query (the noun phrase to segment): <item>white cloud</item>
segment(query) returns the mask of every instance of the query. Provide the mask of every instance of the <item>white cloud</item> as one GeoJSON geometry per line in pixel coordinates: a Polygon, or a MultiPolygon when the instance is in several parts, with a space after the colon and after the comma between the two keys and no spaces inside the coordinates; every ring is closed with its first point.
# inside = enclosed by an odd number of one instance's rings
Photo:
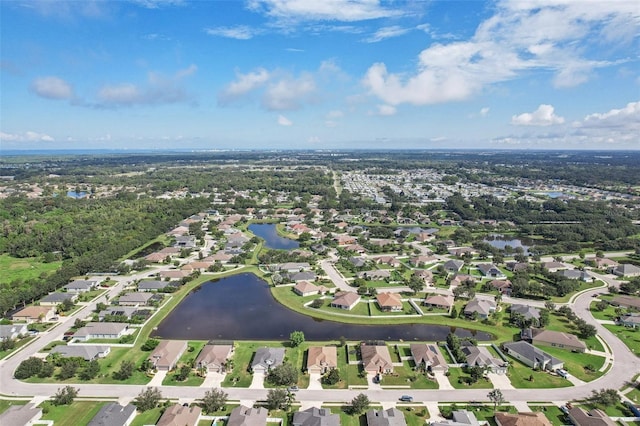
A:
{"type": "Polygon", "coordinates": [[[7,133],[0,131],[0,140],[8,142],[52,142],[56,140],[53,137],[47,134],[31,131],[27,131],[23,133],[7,133]]]}
{"type": "Polygon", "coordinates": [[[522,126],[549,126],[564,123],[564,118],[554,114],[554,107],[546,104],[542,104],[532,113],[525,113],[513,116],[511,122],[513,125],[522,126]]]}
{"type": "Polygon", "coordinates": [[[185,0],[129,0],[132,2],[142,7],[149,9],[156,9],[167,6],[181,6],[185,4],[185,0]]]}
{"type": "MultiPolygon", "coordinates": [[[[628,58],[615,58],[616,48],[600,49],[601,59],[586,58],[586,51],[593,56],[595,50],[588,47],[602,43],[605,38],[613,44],[629,42],[628,31],[616,31],[620,25],[637,29],[640,21],[640,9],[632,2],[574,2],[563,0],[505,0],[498,3],[495,14],[481,23],[470,40],[445,43],[433,43],[419,54],[416,72],[403,74],[389,72],[384,62],[372,64],[362,80],[369,92],[391,106],[405,103],[423,105],[464,100],[478,93],[489,85],[513,79],[530,70],[551,70],[554,74],[552,82],[556,87],[568,87],[581,84],[588,80],[595,69],[618,64],[628,58]]],[[[420,29],[429,29],[421,24],[420,29]]]]}
{"type": "Polygon", "coordinates": [[[297,0],[250,0],[249,7],[253,11],[263,13],[281,22],[300,21],[334,21],[351,22],[403,15],[401,10],[383,7],[379,0],[325,0],[319,1],[297,0]]]}
{"type": "Polygon", "coordinates": [[[62,79],[54,76],[36,78],[31,84],[31,90],[39,96],[44,98],[61,100],[66,99],[72,99],[74,96],[73,89],[69,83],[62,79]]]}
{"type": "Polygon", "coordinates": [[[377,108],[377,115],[384,116],[390,116],[395,115],[397,111],[396,107],[389,105],[378,105],[377,108]]]}
{"type": "Polygon", "coordinates": [[[245,25],[239,25],[232,27],[221,27],[209,28],[205,29],[205,33],[212,36],[216,36],[235,39],[240,40],[247,40],[253,38],[253,37],[262,33],[262,30],[254,27],[250,27],[245,25]]]}
{"type": "Polygon", "coordinates": [[[288,76],[269,84],[265,91],[262,100],[262,105],[269,110],[292,110],[301,108],[303,102],[308,101],[316,89],[316,85],[312,76],[308,73],[296,78],[288,76]]]}
{"type": "Polygon", "coordinates": [[[485,117],[489,114],[490,108],[488,107],[484,107],[480,110],[479,114],[481,117],[485,117]]]}
{"type": "Polygon", "coordinates": [[[279,115],[277,121],[277,123],[281,126],[283,126],[288,127],[293,125],[293,122],[284,116],[283,115],[279,115]]]}
{"type": "Polygon", "coordinates": [[[326,116],[327,119],[333,119],[342,118],[344,115],[343,111],[339,110],[331,110],[333,111],[329,111],[326,116]]]}
{"type": "Polygon", "coordinates": [[[236,73],[236,80],[227,85],[225,89],[218,94],[218,102],[222,105],[226,105],[235,101],[254,90],[263,87],[271,77],[271,75],[267,70],[260,68],[255,71],[246,74],[236,73]]]}
{"type": "Polygon", "coordinates": [[[373,34],[367,38],[362,40],[368,43],[372,43],[379,42],[386,39],[400,36],[407,33],[412,29],[401,27],[397,25],[385,27],[379,29],[373,34]]]}
{"type": "Polygon", "coordinates": [[[582,125],[586,127],[599,127],[604,128],[633,126],[640,127],[640,101],[628,103],[624,108],[618,109],[613,109],[604,113],[594,113],[585,117],[582,125]]]}

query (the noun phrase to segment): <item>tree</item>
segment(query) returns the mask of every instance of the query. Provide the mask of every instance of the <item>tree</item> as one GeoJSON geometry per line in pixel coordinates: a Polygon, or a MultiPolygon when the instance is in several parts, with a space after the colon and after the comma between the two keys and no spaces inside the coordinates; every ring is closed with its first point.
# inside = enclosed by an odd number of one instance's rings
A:
{"type": "Polygon", "coordinates": [[[356,414],[358,415],[365,411],[369,408],[370,402],[369,398],[364,394],[361,393],[352,399],[350,408],[351,414],[356,414]]]}
{"type": "Polygon", "coordinates": [[[289,341],[291,347],[297,347],[303,343],[304,343],[305,339],[304,333],[301,331],[294,331],[290,333],[289,341]]]}
{"type": "Polygon", "coordinates": [[[593,404],[598,405],[603,407],[616,405],[620,403],[621,399],[620,395],[616,389],[602,389],[599,391],[593,390],[592,395],[588,398],[593,404]]]}
{"type": "Polygon", "coordinates": [[[285,409],[287,405],[288,399],[288,394],[287,390],[280,388],[276,389],[270,389],[267,394],[266,405],[268,409],[272,410],[281,409],[285,409]]]}
{"type": "Polygon", "coordinates": [[[221,389],[217,388],[213,388],[213,389],[206,391],[203,397],[200,402],[201,406],[206,413],[212,413],[221,409],[227,404],[228,394],[221,389]]]}
{"type": "Polygon", "coordinates": [[[284,363],[270,370],[267,376],[267,380],[271,383],[281,386],[288,386],[293,384],[297,382],[298,376],[297,370],[292,364],[288,363],[284,363]]]}
{"type": "Polygon", "coordinates": [[[494,406],[494,413],[496,410],[497,406],[503,405],[501,404],[505,402],[505,401],[504,397],[500,389],[494,389],[487,394],[488,398],[493,402],[494,406]]]}
{"type": "Polygon", "coordinates": [[[65,359],[61,366],[61,370],[58,377],[62,380],[66,380],[75,376],[79,367],[79,363],[77,359],[65,359]]]}
{"type": "Polygon", "coordinates": [[[78,389],[74,388],[71,386],[67,386],[58,389],[58,390],[52,399],[52,403],[55,405],[70,405],[78,394],[78,389]]]}
{"type": "Polygon", "coordinates": [[[79,375],[81,380],[91,380],[96,377],[100,370],[99,364],[97,360],[91,360],[81,371],[79,375]]]}
{"type": "Polygon", "coordinates": [[[334,385],[340,381],[340,374],[338,368],[334,368],[329,370],[326,374],[322,376],[322,383],[325,384],[330,385],[334,385]]]}
{"type": "Polygon", "coordinates": [[[113,378],[117,380],[125,380],[129,378],[133,373],[135,367],[134,362],[127,360],[121,362],[120,370],[116,371],[112,373],[113,378]]]}
{"type": "Polygon", "coordinates": [[[597,331],[596,327],[590,324],[588,324],[583,320],[576,324],[580,337],[587,339],[596,335],[597,331]]]}
{"type": "Polygon", "coordinates": [[[151,351],[157,347],[160,342],[158,339],[150,338],[141,346],[141,350],[146,351],[151,351]]]}
{"type": "Polygon", "coordinates": [[[43,363],[42,359],[34,357],[30,357],[20,363],[14,373],[14,377],[17,379],[22,380],[39,374],[41,370],[44,363],[43,363]]]}
{"type": "Polygon", "coordinates": [[[161,391],[157,388],[153,387],[149,387],[144,390],[135,398],[134,403],[138,410],[142,412],[147,411],[156,407],[159,403],[162,398],[161,391]]]}

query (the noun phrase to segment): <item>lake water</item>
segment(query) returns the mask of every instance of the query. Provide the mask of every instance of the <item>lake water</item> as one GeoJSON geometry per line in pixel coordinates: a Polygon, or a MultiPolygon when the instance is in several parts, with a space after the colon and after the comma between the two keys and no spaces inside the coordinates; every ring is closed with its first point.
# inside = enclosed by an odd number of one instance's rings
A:
{"type": "Polygon", "coordinates": [[[492,337],[486,333],[445,326],[417,324],[389,325],[356,325],[316,319],[290,310],[276,301],[271,294],[267,283],[253,274],[240,274],[219,280],[205,283],[194,290],[166,317],[152,334],[155,337],[172,339],[207,340],[213,339],[236,340],[287,340],[291,332],[297,330],[303,331],[306,339],[319,341],[336,340],[343,336],[350,340],[394,340],[444,341],[451,330],[461,337],[473,336],[479,340],[488,340],[492,337]]]}
{"type": "Polygon", "coordinates": [[[247,228],[257,236],[265,240],[266,247],[273,249],[283,249],[287,250],[292,249],[299,248],[299,244],[297,241],[287,238],[281,237],[277,232],[275,224],[252,224],[247,228]]]}
{"type": "Polygon", "coordinates": [[[80,192],[72,191],[68,191],[66,195],[69,197],[78,199],[86,197],[89,194],[86,192],[80,192]]]}
{"type": "Polygon", "coordinates": [[[518,247],[522,247],[526,255],[529,248],[534,244],[530,241],[525,239],[520,239],[502,235],[498,234],[487,235],[483,241],[494,247],[500,249],[504,249],[507,245],[514,249],[518,247]]]}

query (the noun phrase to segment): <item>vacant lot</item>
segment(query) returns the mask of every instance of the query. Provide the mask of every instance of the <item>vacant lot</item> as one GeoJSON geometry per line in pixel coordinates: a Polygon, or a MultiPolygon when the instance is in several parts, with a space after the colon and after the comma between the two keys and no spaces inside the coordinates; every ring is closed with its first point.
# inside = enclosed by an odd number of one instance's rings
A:
{"type": "Polygon", "coordinates": [[[23,258],[25,259],[15,258],[5,254],[4,254],[0,256],[0,268],[3,272],[2,276],[0,276],[0,283],[9,283],[15,280],[26,280],[39,277],[43,272],[46,276],[59,268],[62,262],[43,263],[38,258],[23,258]]]}

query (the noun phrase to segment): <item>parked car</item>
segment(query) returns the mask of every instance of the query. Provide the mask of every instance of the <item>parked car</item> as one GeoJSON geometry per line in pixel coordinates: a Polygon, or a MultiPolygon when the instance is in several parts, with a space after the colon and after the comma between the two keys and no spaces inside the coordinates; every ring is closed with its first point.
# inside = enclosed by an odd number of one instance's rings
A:
{"type": "Polygon", "coordinates": [[[297,392],[299,389],[299,387],[294,385],[295,386],[291,386],[286,389],[290,392],[297,392]]]}
{"type": "Polygon", "coordinates": [[[409,395],[403,395],[400,397],[400,401],[407,402],[413,402],[413,397],[409,395]]]}

